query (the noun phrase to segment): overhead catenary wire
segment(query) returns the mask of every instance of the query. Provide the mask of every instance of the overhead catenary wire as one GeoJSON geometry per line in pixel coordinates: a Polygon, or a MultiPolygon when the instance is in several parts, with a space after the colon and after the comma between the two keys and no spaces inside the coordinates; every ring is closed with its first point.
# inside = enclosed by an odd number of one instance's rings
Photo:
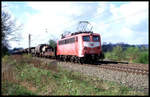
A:
{"type": "MultiPolygon", "coordinates": [[[[143,10],[138,11],[130,14],[125,17],[125,16],[120,17],[114,20],[112,20],[106,21],[99,25],[104,25],[108,24],[115,23],[122,20],[127,18],[131,16],[135,16],[144,12],[148,10],[147,9],[143,9],[143,10]]],[[[96,20],[96,18],[99,18],[99,14],[97,15],[96,15],[92,18],[87,21],[93,22],[92,21],[96,20]]],[[[71,25],[65,28],[69,28],[77,24],[77,22],[74,22],[74,21],[69,24],[71,25]],[[72,24],[73,23],[75,24],[72,24]]],[[[106,13],[105,11],[104,13],[106,13]]]]}
{"type": "MultiPolygon", "coordinates": [[[[148,9],[145,9],[138,11],[134,13],[127,15],[129,16],[124,17],[124,16],[117,18],[117,19],[104,22],[103,24],[110,24],[116,22],[117,22],[130,16],[134,16],[132,15],[136,16],[138,14],[143,12],[147,10],[148,9]]],[[[96,18],[98,17],[96,17],[89,20],[91,20],[91,21],[96,18]]]]}

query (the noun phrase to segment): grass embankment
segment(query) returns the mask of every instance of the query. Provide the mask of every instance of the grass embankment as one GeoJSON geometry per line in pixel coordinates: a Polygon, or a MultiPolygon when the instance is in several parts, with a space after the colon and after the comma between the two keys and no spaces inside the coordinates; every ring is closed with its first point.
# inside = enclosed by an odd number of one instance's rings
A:
{"type": "Polygon", "coordinates": [[[52,64],[44,63],[38,60],[32,59],[31,56],[26,55],[20,56],[22,55],[18,56],[5,56],[2,61],[2,69],[4,70],[2,76],[2,95],[145,95],[144,93],[138,92],[133,91],[132,89],[124,86],[119,85],[116,83],[106,81],[96,78],[83,75],[78,72],[71,72],[64,70],[61,68],[56,65],[58,64],[52,64]],[[8,64],[10,64],[11,68],[7,67],[8,64]]]}

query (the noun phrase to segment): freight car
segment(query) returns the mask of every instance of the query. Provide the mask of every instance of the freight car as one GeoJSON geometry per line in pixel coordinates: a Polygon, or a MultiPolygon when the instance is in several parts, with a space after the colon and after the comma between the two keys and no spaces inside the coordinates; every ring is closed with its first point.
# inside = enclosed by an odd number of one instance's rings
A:
{"type": "Polygon", "coordinates": [[[14,48],[11,52],[11,54],[23,54],[24,49],[22,48],[14,48]]]}
{"type": "Polygon", "coordinates": [[[47,44],[39,44],[39,45],[35,47],[35,50],[34,55],[40,57],[42,56],[42,48],[45,46],[47,46],[47,44]]]}
{"type": "Polygon", "coordinates": [[[54,48],[47,44],[41,44],[37,46],[36,47],[31,49],[31,54],[35,56],[42,57],[56,57],[56,50],[55,49],[57,48],[54,48]]]}
{"type": "Polygon", "coordinates": [[[30,50],[30,52],[33,56],[35,53],[35,47],[31,47],[30,50]]]}
{"type": "Polygon", "coordinates": [[[42,52],[42,57],[46,57],[53,58],[51,57],[55,58],[56,56],[56,49],[50,46],[50,45],[46,45],[42,47],[42,50],[41,54],[42,52]]]}

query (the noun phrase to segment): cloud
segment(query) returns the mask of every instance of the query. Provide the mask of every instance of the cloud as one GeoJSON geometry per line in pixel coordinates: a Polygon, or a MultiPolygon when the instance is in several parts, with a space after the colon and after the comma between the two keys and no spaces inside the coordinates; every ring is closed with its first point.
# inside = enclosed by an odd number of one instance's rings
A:
{"type": "MultiPolygon", "coordinates": [[[[81,15],[81,12],[83,8],[69,2],[49,2],[30,2],[26,3],[32,8],[38,11],[37,13],[30,15],[32,14],[27,14],[29,18],[27,20],[27,24],[26,22],[25,27],[23,33],[24,42],[28,40],[28,36],[30,32],[31,36],[32,34],[33,46],[35,46],[41,43],[48,43],[48,40],[51,39],[56,39],[60,38],[60,35],[68,28],[74,24],[78,23],[76,22],[78,21],[74,20],[74,17],[81,15]],[[47,29],[47,34],[46,32],[47,29]]],[[[27,41],[25,45],[27,48],[28,43],[27,41]]]]}
{"type": "Polygon", "coordinates": [[[101,34],[102,38],[102,42],[111,42],[115,43],[117,42],[136,43],[140,43],[147,42],[147,38],[142,38],[141,37],[136,35],[140,35],[144,37],[147,37],[148,33],[148,2],[94,2],[25,2],[25,4],[24,8],[28,7],[28,10],[23,10],[21,19],[24,19],[24,29],[22,32],[22,36],[21,45],[23,45],[23,47],[28,47],[28,37],[30,32],[32,41],[31,46],[36,46],[41,43],[48,43],[49,38],[50,39],[60,39],[60,35],[65,31],[70,31],[72,32],[76,30],[78,22],[81,20],[87,20],[93,25],[93,29],[94,33],[98,33],[101,34]]]}
{"type": "Polygon", "coordinates": [[[129,3],[121,5],[120,7],[116,7],[115,5],[111,4],[111,8],[110,11],[112,12],[114,19],[121,18],[123,20],[125,20],[126,25],[133,26],[131,25],[135,25],[141,22],[143,19],[148,18],[148,2],[129,2],[129,3]]]}
{"type": "Polygon", "coordinates": [[[76,6],[78,5],[73,4],[73,2],[28,2],[28,5],[32,7],[32,8],[37,10],[41,13],[45,13],[53,15],[70,15],[68,16],[75,15],[80,15],[81,14],[81,10],[80,7],[76,6]]]}
{"type": "Polygon", "coordinates": [[[147,43],[148,39],[147,37],[148,29],[148,2],[130,2],[122,4],[112,3],[103,2],[101,3],[100,1],[99,6],[97,9],[97,15],[94,22],[95,22],[95,32],[99,32],[103,37],[102,36],[103,41],[107,42],[111,42],[115,43],[119,42],[123,42],[131,44],[147,43]],[[140,38],[142,36],[146,38],[140,38]],[[104,17],[105,15],[105,19],[104,17]]]}

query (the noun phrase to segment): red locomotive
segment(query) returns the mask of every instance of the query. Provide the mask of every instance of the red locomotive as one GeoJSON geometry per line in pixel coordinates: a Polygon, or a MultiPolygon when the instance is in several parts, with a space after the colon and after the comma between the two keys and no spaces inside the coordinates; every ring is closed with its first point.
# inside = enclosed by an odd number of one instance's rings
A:
{"type": "Polygon", "coordinates": [[[62,39],[58,41],[57,42],[57,57],[64,60],[70,59],[76,61],[81,61],[79,62],[83,61],[85,62],[86,61],[95,61],[101,58],[102,59],[103,57],[101,45],[101,38],[99,34],[90,32],[80,32],[73,34],[62,39]]]}
{"type": "Polygon", "coordinates": [[[86,62],[91,61],[95,61],[101,59],[105,58],[104,57],[102,52],[101,43],[101,39],[100,34],[96,33],[93,33],[93,31],[91,31],[92,27],[92,25],[90,29],[86,29],[88,28],[90,23],[87,21],[80,21],[79,24],[78,28],[78,32],[73,33],[66,35],[62,35],[62,39],[58,41],[57,42],[57,57],[60,59],[66,60],[71,59],[73,61],[86,62]]]}

